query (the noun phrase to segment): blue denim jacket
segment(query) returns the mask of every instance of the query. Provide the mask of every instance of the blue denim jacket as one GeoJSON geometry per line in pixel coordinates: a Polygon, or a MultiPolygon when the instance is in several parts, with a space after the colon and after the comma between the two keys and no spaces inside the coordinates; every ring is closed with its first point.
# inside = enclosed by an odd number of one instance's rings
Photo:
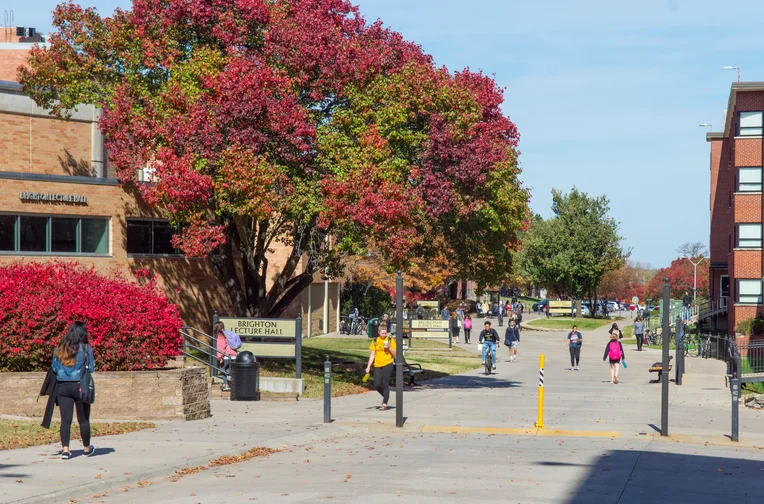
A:
{"type": "MultiPolygon", "coordinates": [[[[67,381],[79,381],[82,376],[84,357],[85,359],[85,349],[80,345],[74,366],[65,366],[58,360],[57,355],[58,348],[55,350],[53,360],[52,367],[57,376],[57,380],[60,382],[67,381]]],[[[88,346],[88,355],[91,371],[94,371],[94,356],[92,351],[92,347],[88,346]]]]}

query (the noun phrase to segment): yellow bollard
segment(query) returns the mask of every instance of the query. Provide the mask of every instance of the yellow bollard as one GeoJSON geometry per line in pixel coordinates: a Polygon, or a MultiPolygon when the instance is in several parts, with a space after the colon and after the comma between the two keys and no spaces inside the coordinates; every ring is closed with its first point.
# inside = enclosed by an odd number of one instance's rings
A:
{"type": "Polygon", "coordinates": [[[538,419],[534,426],[537,428],[544,428],[543,417],[544,393],[544,374],[545,358],[544,354],[540,354],[539,381],[539,385],[538,408],[538,419]]]}

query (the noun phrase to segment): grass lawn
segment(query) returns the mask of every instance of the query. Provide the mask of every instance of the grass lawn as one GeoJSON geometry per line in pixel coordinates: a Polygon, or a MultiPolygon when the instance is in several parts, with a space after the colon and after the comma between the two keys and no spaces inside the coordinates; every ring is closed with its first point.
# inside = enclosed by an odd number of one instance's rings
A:
{"type": "MultiPolygon", "coordinates": [[[[302,375],[306,388],[304,398],[323,398],[323,363],[327,354],[335,365],[333,366],[332,397],[361,393],[373,388],[372,379],[366,383],[362,381],[369,355],[369,347],[370,341],[366,338],[318,338],[305,339],[303,343],[302,368],[302,375]]],[[[455,347],[451,351],[446,344],[431,340],[415,339],[413,347],[406,352],[406,362],[421,364],[426,373],[417,377],[417,382],[480,368],[480,356],[455,347]]],[[[294,363],[288,361],[260,359],[261,376],[294,377],[295,371],[294,363]]]]}
{"type": "Polygon", "coordinates": [[[764,383],[760,382],[750,382],[748,383],[744,383],[741,390],[742,394],[764,394],[764,383]]]}
{"type": "MultiPolygon", "coordinates": [[[[4,450],[36,446],[59,442],[60,423],[56,422],[52,423],[50,429],[43,428],[40,424],[40,420],[0,420],[0,450],[4,450]]],[[[122,434],[150,428],[156,428],[156,424],[145,422],[90,422],[92,437],[122,434]]],[[[71,430],[71,441],[80,440],[79,431],[75,424],[71,430]]]]}
{"type": "Polygon", "coordinates": [[[612,324],[615,320],[586,318],[579,318],[573,319],[566,317],[553,318],[555,317],[547,319],[543,318],[536,319],[528,322],[528,325],[550,329],[570,330],[573,325],[577,325],[579,331],[592,330],[604,326],[612,324]]]}

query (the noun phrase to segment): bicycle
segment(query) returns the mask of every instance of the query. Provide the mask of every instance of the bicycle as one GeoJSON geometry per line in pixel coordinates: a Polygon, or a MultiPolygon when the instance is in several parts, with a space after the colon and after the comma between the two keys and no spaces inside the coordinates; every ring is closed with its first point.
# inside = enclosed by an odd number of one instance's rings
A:
{"type": "Polygon", "coordinates": [[[357,316],[353,322],[353,325],[351,329],[351,334],[358,335],[365,334],[367,329],[367,322],[363,316],[357,316]]]}
{"type": "Polygon", "coordinates": [[[485,350],[486,354],[485,365],[485,375],[487,376],[491,374],[493,366],[493,360],[492,353],[487,341],[483,343],[485,350]]]}
{"type": "Polygon", "coordinates": [[[710,357],[711,352],[711,348],[710,335],[706,337],[705,342],[702,341],[702,337],[699,347],[699,356],[706,359],[710,357]]]}
{"type": "Polygon", "coordinates": [[[646,333],[646,337],[648,345],[660,345],[662,344],[662,340],[661,336],[657,334],[655,330],[648,330],[646,333]]]}

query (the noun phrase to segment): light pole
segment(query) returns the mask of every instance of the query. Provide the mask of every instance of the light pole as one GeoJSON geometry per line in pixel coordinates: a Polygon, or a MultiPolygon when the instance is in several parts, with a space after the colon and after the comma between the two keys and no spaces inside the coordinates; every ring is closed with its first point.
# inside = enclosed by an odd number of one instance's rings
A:
{"type": "Polygon", "coordinates": [[[697,284],[697,266],[707,258],[701,256],[701,258],[696,262],[687,256],[683,256],[683,258],[689,260],[694,267],[693,295],[693,304],[696,300],[697,284]]]}
{"type": "Polygon", "coordinates": [[[708,127],[710,132],[711,130],[712,132],[712,124],[708,123],[701,123],[700,122],[699,127],[708,127]]]}
{"type": "Polygon", "coordinates": [[[737,81],[740,82],[740,68],[736,66],[724,66],[723,65],[722,70],[736,70],[737,72],[737,81]]]}

